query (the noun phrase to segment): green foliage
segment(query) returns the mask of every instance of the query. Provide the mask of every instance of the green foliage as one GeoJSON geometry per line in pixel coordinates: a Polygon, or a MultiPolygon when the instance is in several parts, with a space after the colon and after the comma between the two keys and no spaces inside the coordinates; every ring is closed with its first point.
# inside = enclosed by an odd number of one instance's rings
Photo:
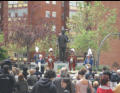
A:
{"type": "Polygon", "coordinates": [[[0,42],[3,42],[4,40],[4,34],[2,33],[0,33],[0,42]]]}
{"type": "MultiPolygon", "coordinates": [[[[88,5],[85,3],[84,7],[81,7],[81,4],[78,8],[78,12],[74,15],[73,14],[72,18],[68,18],[67,27],[70,29],[71,33],[73,33],[74,32],[75,34],[71,34],[70,37],[72,39],[72,43],[71,41],[70,46],[76,49],[78,53],[77,54],[86,52],[89,49],[87,48],[91,48],[93,52],[97,53],[96,52],[100,44],[100,43],[107,34],[111,32],[117,32],[116,21],[116,10],[114,9],[105,8],[103,4],[99,1],[95,1],[93,5],[90,4],[88,5]]],[[[104,48],[101,50],[105,50],[108,49],[109,46],[108,45],[109,39],[107,39],[107,40],[104,44],[102,48],[104,48]]]]}
{"type": "Polygon", "coordinates": [[[0,61],[6,59],[8,57],[7,52],[5,49],[1,48],[0,49],[0,61]]]}
{"type": "Polygon", "coordinates": [[[35,43],[36,44],[34,45],[39,47],[39,51],[41,52],[45,51],[43,52],[48,53],[49,48],[53,48],[54,52],[57,57],[58,54],[57,43],[56,39],[57,41],[57,36],[54,34],[51,35],[49,36],[50,35],[46,36],[47,37],[43,40],[39,40],[35,43]]]}

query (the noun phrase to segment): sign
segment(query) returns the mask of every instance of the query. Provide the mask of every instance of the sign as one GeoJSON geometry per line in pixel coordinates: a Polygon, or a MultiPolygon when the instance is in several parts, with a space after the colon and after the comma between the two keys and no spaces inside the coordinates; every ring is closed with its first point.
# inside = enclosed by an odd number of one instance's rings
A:
{"type": "Polygon", "coordinates": [[[58,63],[57,61],[54,65],[54,70],[57,71],[61,69],[63,67],[67,67],[65,68],[69,69],[69,65],[67,61],[66,63],[60,62],[58,63]]]}

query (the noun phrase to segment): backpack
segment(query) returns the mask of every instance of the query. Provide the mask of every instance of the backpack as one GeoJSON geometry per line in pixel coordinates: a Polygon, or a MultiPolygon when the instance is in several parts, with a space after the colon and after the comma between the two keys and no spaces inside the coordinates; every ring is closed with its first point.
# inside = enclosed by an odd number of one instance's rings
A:
{"type": "Polygon", "coordinates": [[[89,81],[88,82],[87,93],[92,93],[90,86],[89,81]]]}

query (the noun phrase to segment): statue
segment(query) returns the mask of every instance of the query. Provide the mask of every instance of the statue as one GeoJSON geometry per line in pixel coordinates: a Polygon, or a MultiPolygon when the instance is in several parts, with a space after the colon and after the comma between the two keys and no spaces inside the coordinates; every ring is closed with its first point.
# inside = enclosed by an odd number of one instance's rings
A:
{"type": "Polygon", "coordinates": [[[66,57],[65,53],[68,40],[68,38],[65,34],[65,31],[62,31],[62,34],[58,37],[58,41],[59,51],[59,55],[60,61],[66,62],[65,61],[65,57],[66,59],[65,55],[66,57]]]}

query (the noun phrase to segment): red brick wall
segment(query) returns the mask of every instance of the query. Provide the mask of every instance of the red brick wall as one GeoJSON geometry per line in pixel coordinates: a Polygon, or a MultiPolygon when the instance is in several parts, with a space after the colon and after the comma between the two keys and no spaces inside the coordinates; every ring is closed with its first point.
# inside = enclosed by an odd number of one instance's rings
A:
{"type": "MultiPolygon", "coordinates": [[[[29,16],[28,14],[29,18],[31,17],[30,14],[32,14],[32,24],[36,24],[41,18],[45,18],[45,13],[46,10],[50,11],[50,18],[46,18],[46,19],[50,20],[54,20],[54,24],[56,25],[56,31],[58,34],[61,30],[61,27],[65,25],[64,23],[65,23],[63,19],[62,21],[62,13],[64,13],[64,11],[62,10],[66,9],[69,14],[68,9],[68,5],[67,8],[63,8],[62,6],[62,2],[61,1],[57,1],[56,4],[57,5],[53,5],[51,1],[50,4],[46,4],[46,2],[44,1],[29,1],[29,7],[28,5],[29,9],[28,7],[29,11],[29,16]],[[56,18],[53,18],[52,15],[52,11],[55,11],[56,13],[56,18]],[[35,12],[30,12],[33,11],[35,12]]],[[[69,4],[70,3],[66,1],[67,3],[65,4],[69,4]]],[[[68,17],[68,14],[67,15],[68,17]]]]}
{"type": "MultiPolygon", "coordinates": [[[[120,48],[119,50],[120,46],[120,41],[118,37],[117,39],[111,40],[110,43],[110,47],[109,51],[105,52],[102,52],[100,58],[100,64],[103,64],[113,66],[111,65],[115,62],[118,62],[120,65],[120,48]]],[[[120,30],[120,1],[103,1],[101,2],[105,5],[104,6],[113,9],[111,8],[116,8],[117,10],[117,20],[116,25],[118,29],[119,32],[120,30]]]]}

